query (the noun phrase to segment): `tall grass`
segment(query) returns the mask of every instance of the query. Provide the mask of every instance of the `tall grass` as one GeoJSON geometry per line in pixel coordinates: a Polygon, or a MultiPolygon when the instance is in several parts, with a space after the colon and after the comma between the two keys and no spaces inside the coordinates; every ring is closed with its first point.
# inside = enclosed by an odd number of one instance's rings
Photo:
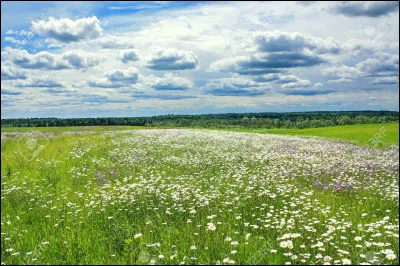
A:
{"type": "Polygon", "coordinates": [[[358,263],[398,264],[399,213],[398,208],[398,146],[388,150],[365,149],[349,144],[316,139],[229,132],[189,130],[140,130],[133,131],[76,135],[34,136],[30,138],[46,146],[34,157],[29,157],[35,148],[26,149],[26,136],[1,139],[1,244],[2,262],[6,264],[184,264],[315,264],[330,263],[335,264],[358,263]]]}

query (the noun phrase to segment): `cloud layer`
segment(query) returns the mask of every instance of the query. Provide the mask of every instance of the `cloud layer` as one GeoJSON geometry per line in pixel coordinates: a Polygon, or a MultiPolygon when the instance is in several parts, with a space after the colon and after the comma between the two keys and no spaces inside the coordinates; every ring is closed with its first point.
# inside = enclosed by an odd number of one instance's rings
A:
{"type": "Polygon", "coordinates": [[[2,105],[2,115],[9,117],[54,114],[54,108],[62,105],[66,113],[90,109],[90,115],[97,115],[96,110],[111,110],[109,114],[124,116],[183,113],[331,110],[344,109],[398,110],[399,32],[398,2],[352,1],[327,3],[316,1],[304,3],[280,2],[185,2],[178,4],[166,1],[142,9],[140,4],[106,2],[34,3],[27,5],[17,5],[13,2],[3,5],[1,65],[2,105]]]}

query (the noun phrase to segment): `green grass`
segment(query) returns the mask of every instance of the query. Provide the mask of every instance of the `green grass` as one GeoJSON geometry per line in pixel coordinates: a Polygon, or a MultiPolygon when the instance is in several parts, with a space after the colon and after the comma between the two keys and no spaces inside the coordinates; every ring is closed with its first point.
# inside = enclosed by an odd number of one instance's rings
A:
{"type": "MultiPolygon", "coordinates": [[[[398,165],[394,156],[386,158],[377,151],[358,155],[339,147],[314,146],[299,140],[289,142],[297,148],[295,158],[285,142],[254,134],[203,130],[173,133],[165,132],[128,133],[103,133],[108,127],[98,127],[93,135],[68,135],[58,134],[54,137],[34,139],[45,148],[34,157],[28,145],[30,138],[18,137],[2,139],[1,150],[1,253],[4,264],[148,264],[152,259],[157,264],[215,264],[228,257],[238,264],[282,264],[289,261],[293,264],[320,264],[319,253],[337,260],[348,257],[355,264],[372,258],[374,252],[390,249],[398,256],[398,228],[398,199],[395,194],[398,183],[398,165]],[[315,188],[312,181],[316,178],[328,182],[361,182],[360,190],[339,192],[334,189],[315,188]],[[300,233],[302,238],[293,238],[294,249],[282,249],[277,238],[288,233],[300,233]],[[338,170],[345,164],[343,177],[331,173],[327,166],[332,162],[338,163],[338,170]],[[365,247],[365,241],[391,244],[384,247],[365,247]],[[329,240],[324,235],[329,224],[337,228],[329,240]],[[308,155],[314,150],[327,152],[325,157],[308,155]],[[318,241],[324,241],[324,250],[313,247],[318,241]],[[374,175],[364,164],[374,162],[374,175]],[[210,231],[207,224],[212,221],[216,226],[216,231],[210,231]],[[224,241],[228,236],[239,244],[233,247],[230,241],[224,241]],[[348,251],[348,255],[340,256],[338,249],[348,251]],[[300,261],[306,253],[311,255],[305,262],[300,261]],[[387,229],[379,223],[385,216],[387,229]],[[298,258],[284,256],[288,252],[295,254],[298,258]],[[356,242],[355,236],[362,236],[364,241],[356,242]],[[376,224],[369,233],[367,224],[376,224]],[[293,218],[295,222],[290,228],[289,218],[293,218]],[[366,254],[368,259],[361,258],[359,254],[366,254]],[[137,233],[142,233],[143,237],[135,238],[137,233]],[[161,246],[147,246],[158,242],[161,246]],[[286,222],[280,229],[282,219],[286,222]],[[311,226],[315,231],[304,227],[311,226]],[[315,164],[317,168],[308,168],[315,164]],[[278,253],[271,253],[274,248],[278,253]],[[157,258],[162,254],[164,259],[157,258]]],[[[387,260],[384,255],[379,255],[379,262],[396,265],[399,259],[387,260]]]]}
{"type": "MultiPolygon", "coordinates": [[[[277,134],[300,136],[315,136],[339,140],[350,141],[357,145],[366,146],[375,138],[381,142],[376,147],[385,148],[391,145],[399,145],[399,123],[383,123],[381,124],[364,124],[340,126],[318,128],[296,129],[254,129],[234,128],[222,129],[216,128],[216,130],[224,130],[242,132],[277,134]]],[[[11,127],[1,128],[1,132],[7,133],[14,132],[26,132],[30,131],[51,132],[58,133],[72,131],[93,131],[100,132],[104,131],[145,129],[164,128],[172,128],[170,127],[155,127],[133,126],[80,126],[76,127],[38,127],[34,128],[25,127],[17,128],[11,127]]],[[[203,128],[202,128],[197,129],[208,130],[203,128]]]]}
{"type": "Polygon", "coordinates": [[[300,136],[315,136],[339,140],[345,140],[350,141],[356,144],[364,146],[368,144],[368,141],[374,138],[374,134],[378,134],[375,136],[382,142],[384,147],[394,144],[399,145],[399,123],[383,123],[381,124],[368,124],[350,125],[329,127],[300,129],[228,129],[234,131],[259,133],[278,134],[300,136]]]}

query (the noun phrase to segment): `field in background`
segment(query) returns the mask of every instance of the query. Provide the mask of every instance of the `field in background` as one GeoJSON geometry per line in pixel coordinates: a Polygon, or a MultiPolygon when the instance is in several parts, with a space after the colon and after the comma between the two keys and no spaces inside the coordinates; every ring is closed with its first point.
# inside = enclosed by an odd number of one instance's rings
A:
{"type": "MultiPolygon", "coordinates": [[[[239,128],[217,129],[217,130],[260,133],[278,134],[304,136],[315,136],[333,139],[350,141],[357,145],[366,146],[371,139],[373,139],[375,134],[380,134],[380,144],[375,146],[382,148],[395,144],[399,145],[399,123],[383,123],[381,124],[364,124],[340,126],[318,128],[296,129],[249,129],[239,128]]],[[[65,132],[77,132],[94,131],[96,132],[120,130],[150,129],[159,128],[170,128],[168,127],[157,127],[135,126],[79,126],[75,127],[39,127],[35,128],[25,127],[18,128],[12,127],[1,128],[1,133],[20,132],[37,131],[45,133],[50,132],[58,133],[65,132]]],[[[203,128],[197,128],[199,129],[208,130],[203,128]]]]}
{"type": "Polygon", "coordinates": [[[374,137],[374,134],[381,132],[382,137],[381,140],[384,144],[383,146],[388,146],[394,144],[399,144],[399,123],[385,123],[381,124],[368,124],[350,125],[318,128],[296,129],[230,129],[235,131],[246,132],[264,133],[289,135],[304,136],[315,136],[328,138],[332,139],[347,140],[362,146],[367,145],[369,140],[374,137]]]}

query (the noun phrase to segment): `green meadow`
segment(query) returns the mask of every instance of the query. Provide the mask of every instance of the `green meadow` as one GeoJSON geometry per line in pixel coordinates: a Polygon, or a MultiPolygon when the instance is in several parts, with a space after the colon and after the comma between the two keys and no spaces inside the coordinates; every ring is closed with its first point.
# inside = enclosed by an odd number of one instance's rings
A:
{"type": "Polygon", "coordinates": [[[231,129],[236,131],[274,134],[278,134],[298,136],[317,136],[331,139],[344,140],[360,145],[367,145],[369,140],[374,137],[374,134],[380,135],[377,139],[381,140],[383,148],[394,144],[399,144],[399,123],[383,123],[381,124],[366,124],[350,125],[329,127],[298,129],[231,129]]]}
{"type": "MultiPolygon", "coordinates": [[[[233,128],[223,129],[215,128],[215,130],[225,130],[241,132],[266,133],[271,134],[278,134],[298,136],[314,136],[332,139],[349,141],[358,145],[367,145],[369,140],[374,137],[374,133],[378,135],[377,139],[381,142],[379,147],[387,147],[394,144],[395,145],[399,143],[399,123],[395,123],[370,124],[363,124],[339,126],[317,128],[295,129],[257,129],[233,128]]],[[[18,132],[26,132],[33,131],[58,133],[65,132],[93,131],[97,132],[108,131],[131,130],[140,129],[154,129],[155,127],[137,126],[75,126],[77,127],[68,126],[66,127],[2,127],[0,131],[5,133],[18,132]]],[[[168,127],[156,127],[157,128],[170,128],[168,127]]],[[[200,130],[205,128],[196,128],[200,130]]]]}
{"type": "Polygon", "coordinates": [[[2,133],[20,132],[16,135],[1,137],[1,255],[3,264],[223,264],[227,265],[240,264],[398,264],[399,244],[398,145],[369,149],[353,145],[351,140],[363,145],[382,127],[386,129],[383,141],[392,144],[398,143],[398,124],[348,126],[299,130],[232,130],[169,129],[126,127],[35,128],[2,129],[2,133]],[[44,133],[21,134],[31,130],[44,133]]]}

